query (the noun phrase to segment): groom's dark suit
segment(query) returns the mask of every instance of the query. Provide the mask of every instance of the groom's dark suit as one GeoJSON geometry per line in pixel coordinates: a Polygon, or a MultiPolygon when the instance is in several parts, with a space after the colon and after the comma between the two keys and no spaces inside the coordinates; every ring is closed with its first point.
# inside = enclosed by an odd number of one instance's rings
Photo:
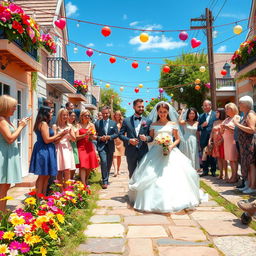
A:
{"type": "MultiPolygon", "coordinates": [[[[201,152],[208,144],[208,143],[213,126],[213,124],[216,119],[216,113],[213,111],[212,110],[209,118],[207,113],[202,113],[199,117],[198,122],[198,131],[200,131],[200,142],[201,152]],[[202,127],[202,125],[208,118],[208,125],[204,127],[202,127]]],[[[204,175],[208,175],[208,170],[209,164],[211,167],[211,171],[212,175],[215,175],[216,169],[216,159],[211,156],[207,156],[207,160],[205,161],[203,161],[203,173],[204,175]]]]}
{"type": "Polygon", "coordinates": [[[118,136],[118,130],[116,122],[113,121],[109,119],[107,121],[107,132],[104,126],[104,120],[100,120],[95,123],[95,126],[98,138],[97,139],[97,150],[99,154],[101,160],[101,164],[102,182],[104,185],[108,185],[109,174],[112,164],[113,160],[113,156],[115,149],[114,141],[118,136]],[[106,135],[110,135],[110,140],[106,141],[101,141],[101,137],[106,135]]]}
{"type": "Polygon", "coordinates": [[[150,127],[152,121],[144,117],[141,118],[139,125],[140,125],[140,130],[139,128],[138,134],[136,133],[135,120],[136,117],[134,115],[130,117],[129,117],[124,120],[121,128],[119,134],[120,139],[124,141],[125,149],[125,154],[127,159],[129,174],[130,179],[139,162],[142,158],[148,151],[148,147],[147,143],[152,142],[153,138],[149,135],[150,127]],[[137,146],[135,146],[129,143],[129,140],[135,138],[139,140],[139,142],[137,146]],[[139,139],[139,135],[145,135],[147,138],[147,142],[144,142],[139,139]]]}

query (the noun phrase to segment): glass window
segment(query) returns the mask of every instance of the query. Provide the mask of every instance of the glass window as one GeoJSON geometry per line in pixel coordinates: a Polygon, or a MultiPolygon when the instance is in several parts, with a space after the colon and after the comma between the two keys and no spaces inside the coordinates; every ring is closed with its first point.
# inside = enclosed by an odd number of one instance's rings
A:
{"type": "Polygon", "coordinates": [[[5,95],[10,95],[10,86],[6,84],[2,83],[0,83],[0,95],[7,94],[5,95]]]}

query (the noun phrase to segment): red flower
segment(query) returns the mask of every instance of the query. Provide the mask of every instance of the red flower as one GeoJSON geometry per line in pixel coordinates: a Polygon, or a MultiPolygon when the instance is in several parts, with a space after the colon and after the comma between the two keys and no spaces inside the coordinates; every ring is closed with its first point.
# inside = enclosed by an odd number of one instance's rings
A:
{"type": "Polygon", "coordinates": [[[36,196],[38,196],[38,198],[40,198],[44,199],[45,198],[44,194],[40,193],[36,196]]]}
{"type": "Polygon", "coordinates": [[[15,29],[21,34],[25,31],[24,30],[20,23],[14,20],[12,24],[12,28],[15,29]]]}
{"type": "Polygon", "coordinates": [[[32,196],[36,195],[36,191],[32,191],[28,193],[28,195],[32,196]]]}
{"type": "Polygon", "coordinates": [[[48,233],[50,229],[50,228],[45,222],[43,223],[42,224],[42,228],[45,233],[48,233]]]}
{"type": "Polygon", "coordinates": [[[30,17],[29,16],[24,14],[23,16],[22,14],[22,20],[23,24],[30,26],[30,22],[29,21],[30,17]]]}
{"type": "Polygon", "coordinates": [[[42,216],[46,214],[46,211],[40,210],[38,212],[38,216],[42,216]]]}

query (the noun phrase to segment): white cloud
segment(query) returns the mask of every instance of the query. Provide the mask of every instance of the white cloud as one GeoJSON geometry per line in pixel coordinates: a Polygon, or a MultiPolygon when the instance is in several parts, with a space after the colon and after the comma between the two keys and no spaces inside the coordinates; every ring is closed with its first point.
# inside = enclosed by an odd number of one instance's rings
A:
{"type": "Polygon", "coordinates": [[[106,46],[109,47],[113,47],[113,43],[107,43],[106,46]]]}
{"type": "Polygon", "coordinates": [[[132,22],[128,25],[132,26],[136,26],[139,22],[137,21],[133,21],[135,22],[132,22]]]}
{"type": "Polygon", "coordinates": [[[156,49],[171,50],[183,47],[187,45],[187,43],[179,41],[173,41],[173,38],[169,37],[169,38],[164,35],[160,36],[151,36],[149,37],[149,41],[146,43],[142,43],[139,38],[139,36],[134,37],[130,39],[129,43],[132,45],[138,45],[137,51],[141,51],[153,49],[156,49]]]}
{"type": "Polygon", "coordinates": [[[162,29],[162,25],[160,24],[149,24],[142,27],[139,27],[139,29],[146,30],[161,30],[162,29]]]}
{"type": "Polygon", "coordinates": [[[230,13],[222,13],[221,12],[220,17],[227,18],[239,19],[243,19],[248,18],[245,14],[241,14],[240,12],[240,14],[230,13]]]}
{"type": "Polygon", "coordinates": [[[89,47],[93,47],[96,46],[92,43],[90,43],[85,46],[89,47]]]}
{"type": "Polygon", "coordinates": [[[66,5],[66,14],[68,17],[74,14],[78,11],[78,7],[70,2],[69,1],[66,5]]]}
{"type": "Polygon", "coordinates": [[[217,49],[218,54],[219,53],[221,53],[226,52],[227,48],[227,46],[225,45],[223,45],[221,46],[217,49]]]}
{"type": "Polygon", "coordinates": [[[128,18],[127,14],[123,14],[123,20],[127,20],[128,18]]]}

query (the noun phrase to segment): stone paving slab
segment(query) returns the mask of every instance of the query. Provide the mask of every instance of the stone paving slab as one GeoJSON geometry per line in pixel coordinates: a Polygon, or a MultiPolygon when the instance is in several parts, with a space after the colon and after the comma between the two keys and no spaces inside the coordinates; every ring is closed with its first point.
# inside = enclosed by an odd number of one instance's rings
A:
{"type": "Polygon", "coordinates": [[[125,240],[121,238],[106,239],[98,238],[88,238],[85,244],[80,244],[79,248],[78,246],[78,251],[80,251],[92,253],[123,253],[125,249],[125,240]]]}
{"type": "Polygon", "coordinates": [[[87,236],[90,237],[124,237],[124,232],[125,230],[123,225],[119,224],[93,224],[87,226],[87,230],[83,233],[87,236]]]}
{"type": "Polygon", "coordinates": [[[233,220],[238,218],[230,212],[208,212],[204,211],[200,212],[201,211],[196,211],[192,213],[191,212],[191,216],[194,220],[198,221],[199,220],[209,220],[207,221],[214,220],[233,220]]]}
{"type": "Polygon", "coordinates": [[[225,237],[218,237],[213,239],[214,243],[225,255],[226,256],[243,256],[241,255],[248,256],[255,256],[256,254],[256,239],[255,237],[235,236],[229,236],[225,237]]]}
{"type": "Polygon", "coordinates": [[[195,210],[200,211],[215,211],[213,212],[220,211],[226,211],[226,209],[224,207],[220,206],[215,206],[217,207],[211,206],[207,206],[209,207],[200,206],[202,207],[197,207],[197,209],[195,210]]]}
{"type": "Polygon", "coordinates": [[[139,238],[141,239],[128,239],[129,254],[127,255],[132,256],[154,256],[153,248],[152,244],[152,240],[150,239],[143,239],[139,238]]]}
{"type": "Polygon", "coordinates": [[[185,247],[179,247],[173,246],[171,247],[159,247],[159,256],[201,256],[219,256],[219,255],[218,251],[214,248],[199,246],[194,247],[190,246],[185,247]]]}
{"type": "Polygon", "coordinates": [[[212,200],[207,201],[209,202],[203,202],[198,206],[201,207],[210,207],[219,206],[218,203],[212,200]]]}
{"type": "Polygon", "coordinates": [[[95,215],[90,218],[90,222],[95,223],[113,223],[120,222],[121,220],[120,216],[118,215],[95,215]]]}
{"type": "Polygon", "coordinates": [[[107,209],[106,212],[108,214],[115,214],[125,216],[138,215],[141,213],[138,213],[135,211],[131,209],[123,208],[120,208],[116,209],[107,209]]]}
{"type": "Polygon", "coordinates": [[[186,220],[178,219],[178,220],[176,219],[171,220],[173,221],[174,225],[181,226],[196,226],[198,225],[196,221],[192,220],[186,220]]]}
{"type": "Polygon", "coordinates": [[[127,207],[127,202],[123,202],[116,200],[102,200],[98,202],[98,206],[103,207],[127,207]]]}
{"type": "Polygon", "coordinates": [[[164,237],[168,237],[168,236],[165,230],[162,226],[129,226],[128,229],[127,238],[149,238],[164,237]]]}
{"type": "Polygon", "coordinates": [[[203,232],[203,231],[196,227],[175,226],[174,226],[169,226],[169,230],[174,239],[178,240],[195,241],[201,241],[208,240],[203,232]]]}
{"type": "Polygon", "coordinates": [[[166,224],[166,225],[170,224],[170,219],[169,221],[167,217],[160,215],[153,215],[149,214],[151,215],[136,216],[132,216],[126,217],[124,219],[124,223],[130,225],[157,225],[166,224]]]}
{"type": "Polygon", "coordinates": [[[169,246],[167,245],[172,246],[170,245],[175,246],[184,246],[188,245],[193,246],[206,245],[210,244],[210,241],[204,241],[200,242],[192,241],[186,241],[178,240],[167,238],[163,238],[155,240],[156,244],[159,246],[169,246]]]}
{"type": "Polygon", "coordinates": [[[245,226],[246,225],[241,224],[240,220],[237,219],[233,221],[229,220],[199,220],[198,223],[212,236],[219,236],[238,235],[246,235],[254,233],[255,235],[255,231],[249,227],[245,226]]]}
{"type": "Polygon", "coordinates": [[[171,214],[171,219],[176,220],[190,220],[190,218],[188,214],[171,214]]]}

